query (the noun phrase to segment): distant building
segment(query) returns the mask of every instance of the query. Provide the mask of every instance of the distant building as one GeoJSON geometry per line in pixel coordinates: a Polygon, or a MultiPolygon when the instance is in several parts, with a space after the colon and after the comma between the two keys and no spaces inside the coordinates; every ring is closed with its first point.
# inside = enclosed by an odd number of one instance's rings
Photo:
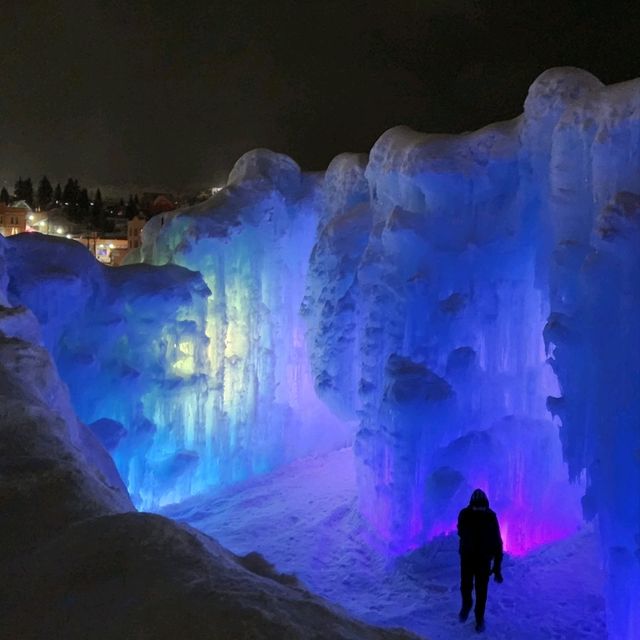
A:
{"type": "Polygon", "coordinates": [[[177,204],[175,197],[171,193],[149,192],[144,192],[141,197],[139,206],[141,211],[149,217],[156,215],[163,212],[170,211],[176,208],[177,204]]]}
{"type": "Polygon", "coordinates": [[[175,210],[176,206],[175,202],[164,195],[159,195],[153,202],[151,206],[150,211],[151,216],[175,210]]]}
{"type": "Polygon", "coordinates": [[[85,231],[84,225],[72,222],[63,208],[59,207],[43,212],[34,215],[30,230],[38,231],[44,234],[63,236],[69,237],[79,235],[85,231]]]}
{"type": "Polygon", "coordinates": [[[92,240],[93,244],[93,253],[97,260],[105,264],[113,266],[119,266],[128,251],[128,240],[114,237],[97,237],[92,240]]]}
{"type": "Polygon", "coordinates": [[[137,248],[141,246],[141,232],[147,221],[145,217],[140,214],[129,221],[128,220],[127,231],[127,238],[129,250],[137,248]]]}
{"type": "Polygon", "coordinates": [[[7,236],[15,235],[26,231],[30,221],[30,216],[33,217],[34,213],[30,206],[23,200],[7,205],[0,203],[0,234],[7,236]]]}

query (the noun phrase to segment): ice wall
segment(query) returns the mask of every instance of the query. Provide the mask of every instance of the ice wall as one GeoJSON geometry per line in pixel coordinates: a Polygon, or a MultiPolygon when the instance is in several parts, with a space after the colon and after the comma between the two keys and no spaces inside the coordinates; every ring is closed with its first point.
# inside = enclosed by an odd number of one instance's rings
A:
{"type": "Polygon", "coordinates": [[[555,389],[555,378],[547,364],[542,332],[549,311],[546,290],[536,284],[536,252],[541,231],[535,214],[536,190],[523,187],[521,135],[523,123],[521,118],[463,136],[427,136],[400,126],[383,134],[372,150],[367,164],[357,157],[339,156],[328,169],[324,187],[326,217],[312,257],[308,307],[315,309],[311,331],[318,388],[332,406],[349,406],[362,417],[357,439],[361,507],[381,535],[400,553],[455,525],[457,512],[475,486],[482,486],[492,496],[501,516],[510,552],[521,552],[574,531],[579,521],[579,489],[568,486],[556,429],[550,423],[545,400],[555,389]]]}
{"type": "Polygon", "coordinates": [[[352,442],[354,425],[335,416],[318,397],[309,366],[304,321],[301,312],[310,254],[315,240],[320,208],[316,201],[318,176],[303,176],[294,160],[267,150],[257,150],[244,155],[232,169],[226,188],[204,203],[184,211],[152,219],[144,228],[141,259],[153,264],[174,263],[200,272],[212,293],[207,302],[206,323],[211,382],[210,397],[214,439],[222,432],[227,442],[225,481],[236,481],[271,469],[283,462],[312,452],[325,451],[352,442]]]}
{"type": "Polygon", "coordinates": [[[604,87],[591,78],[584,96],[576,101],[561,90],[562,77],[549,71],[540,78],[547,94],[563,95],[563,104],[543,126],[551,131],[547,166],[541,163],[534,167],[534,180],[547,188],[550,196],[544,211],[553,249],[549,262],[549,285],[551,313],[544,331],[562,392],[549,399],[549,409],[561,418],[563,447],[573,476],[586,469],[588,486],[583,503],[586,517],[597,516],[608,577],[608,636],[616,639],[640,637],[640,442],[640,212],[640,80],[604,87]]]}
{"type": "Polygon", "coordinates": [[[102,266],[78,242],[34,234],[22,234],[7,240],[9,268],[9,297],[30,307],[39,320],[44,344],[53,356],[61,376],[69,388],[75,410],[83,422],[89,424],[111,453],[134,501],[140,506],[149,507],[162,497],[190,493],[198,479],[193,472],[199,457],[197,442],[204,439],[204,421],[197,420],[206,403],[208,382],[204,325],[208,289],[199,275],[171,264],[161,269],[143,265],[113,269],[102,266]]]}
{"type": "Polygon", "coordinates": [[[344,446],[353,440],[354,424],[335,416],[318,398],[308,364],[304,319],[300,312],[309,261],[318,222],[314,176],[303,177],[297,165],[287,157],[263,149],[244,155],[232,170],[227,187],[210,200],[191,209],[158,216],[145,226],[143,247],[129,261],[146,261],[115,269],[100,266],[79,243],[29,233],[9,239],[11,297],[33,309],[42,325],[44,341],[69,387],[78,414],[110,450],[136,504],[146,509],[183,498],[217,484],[236,482],[306,454],[344,446]]]}
{"type": "Polygon", "coordinates": [[[361,508],[378,531],[399,552],[452,528],[458,508],[476,485],[488,492],[501,518],[507,548],[516,553],[571,533],[581,519],[577,497],[586,491],[582,506],[587,517],[598,515],[605,560],[609,568],[609,622],[611,638],[631,638],[639,635],[640,457],[640,331],[637,320],[640,295],[638,225],[640,195],[640,81],[605,88],[595,77],[578,69],[554,69],[542,74],[530,88],[522,117],[461,136],[422,135],[401,126],[387,131],[373,147],[368,162],[342,155],[329,169],[324,188],[326,214],[312,258],[308,306],[316,311],[310,331],[317,387],[331,405],[350,409],[362,418],[356,441],[361,508]]]}

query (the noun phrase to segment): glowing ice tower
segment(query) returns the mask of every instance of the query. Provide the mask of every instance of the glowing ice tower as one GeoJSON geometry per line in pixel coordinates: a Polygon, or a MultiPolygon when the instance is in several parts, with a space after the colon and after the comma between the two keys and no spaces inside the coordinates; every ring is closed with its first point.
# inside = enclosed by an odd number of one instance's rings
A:
{"type": "Polygon", "coordinates": [[[542,332],[548,313],[545,289],[537,286],[535,269],[538,228],[533,195],[522,189],[520,139],[522,123],[518,119],[464,136],[426,136],[400,126],[385,133],[372,149],[368,163],[357,157],[340,156],[329,168],[325,182],[325,206],[330,212],[312,257],[311,290],[320,319],[315,321],[314,359],[319,389],[333,406],[345,405],[345,391],[362,418],[356,444],[362,509],[382,537],[401,553],[454,526],[457,512],[477,485],[487,490],[501,516],[508,549],[517,553],[573,532],[580,520],[578,487],[569,487],[556,429],[546,408],[546,396],[556,391],[555,378],[546,361],[542,332]],[[334,276],[336,263],[347,273],[334,276]]]}
{"type": "MultiPolygon", "coordinates": [[[[201,205],[152,219],[144,229],[141,260],[160,265],[170,262],[200,273],[210,290],[206,314],[208,384],[205,404],[192,412],[189,429],[199,429],[203,436],[189,446],[197,452],[200,460],[191,483],[191,492],[219,483],[235,482],[272,469],[279,464],[313,452],[324,451],[349,443],[354,428],[333,415],[317,397],[308,363],[304,321],[301,312],[310,252],[314,244],[318,219],[314,187],[318,178],[303,177],[296,163],[285,156],[265,150],[255,150],[242,157],[231,172],[226,188],[201,205]]],[[[161,431],[170,424],[159,409],[163,400],[157,399],[152,419],[161,431]]]]}
{"type": "Polygon", "coordinates": [[[552,70],[542,75],[530,91],[525,112],[530,112],[532,146],[536,151],[532,178],[549,197],[542,211],[551,250],[549,261],[550,316],[544,333],[562,391],[549,400],[549,407],[562,421],[561,438],[572,477],[586,472],[587,490],[583,502],[586,519],[597,517],[608,578],[607,594],[608,636],[615,640],[629,640],[640,636],[640,331],[638,321],[640,314],[640,80],[605,87],[587,72],[552,70]]]}

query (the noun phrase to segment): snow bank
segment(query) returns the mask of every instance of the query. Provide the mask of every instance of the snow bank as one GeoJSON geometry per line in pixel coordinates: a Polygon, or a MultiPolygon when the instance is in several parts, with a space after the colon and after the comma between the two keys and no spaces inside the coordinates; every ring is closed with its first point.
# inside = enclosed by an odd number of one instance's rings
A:
{"type": "Polygon", "coordinates": [[[53,538],[17,565],[2,568],[3,579],[0,589],[4,606],[3,629],[14,637],[28,638],[47,637],[112,639],[125,637],[134,640],[152,637],[161,640],[180,637],[211,638],[212,630],[219,637],[243,639],[265,639],[325,637],[347,640],[409,640],[417,636],[398,630],[381,630],[356,621],[300,587],[287,586],[288,578],[270,571],[264,561],[258,565],[259,574],[243,567],[256,565],[256,557],[238,558],[204,535],[157,515],[130,513],[84,520],[69,528],[64,535],[53,538]],[[29,614],[36,608],[38,615],[29,614]]]}

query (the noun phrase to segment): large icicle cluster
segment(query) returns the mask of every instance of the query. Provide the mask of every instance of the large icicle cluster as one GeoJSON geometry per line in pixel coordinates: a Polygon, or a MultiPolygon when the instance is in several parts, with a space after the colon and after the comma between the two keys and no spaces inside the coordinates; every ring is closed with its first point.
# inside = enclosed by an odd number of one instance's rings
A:
{"type": "Polygon", "coordinates": [[[159,266],[168,262],[199,271],[210,290],[206,313],[207,352],[210,381],[207,410],[202,417],[209,429],[201,447],[215,449],[215,467],[202,472],[203,483],[233,482],[269,470],[282,463],[312,452],[325,451],[349,443],[353,427],[336,417],[317,396],[308,363],[304,320],[300,312],[310,255],[315,238],[319,209],[315,201],[317,177],[302,175],[294,160],[264,149],[247,153],[234,166],[225,189],[209,200],[188,210],[153,218],[145,227],[140,259],[159,266]]]}
{"type": "Polygon", "coordinates": [[[587,491],[583,501],[586,518],[598,516],[605,563],[609,576],[607,600],[609,638],[620,639],[640,638],[640,422],[640,80],[605,87],[592,77],[582,82],[584,96],[578,99],[557,90],[562,78],[548,71],[539,81],[542,96],[529,96],[536,103],[555,101],[552,118],[543,123],[535,134],[538,140],[551,141],[540,152],[540,161],[534,165],[534,181],[549,194],[542,214],[553,251],[549,264],[549,292],[551,313],[544,333],[562,393],[549,399],[549,409],[562,419],[561,438],[572,477],[587,470],[587,491]]]}
{"type": "Polygon", "coordinates": [[[54,357],[59,371],[69,388],[76,412],[93,430],[113,456],[134,500],[140,505],[149,507],[165,495],[177,497],[191,492],[194,470],[198,461],[198,442],[206,440],[204,414],[209,382],[204,325],[208,290],[200,275],[170,264],[161,270],[145,265],[109,269],[96,262],[84,247],[75,242],[33,234],[24,234],[9,239],[9,297],[28,306],[40,321],[44,343],[54,357]]]}
{"type": "Polygon", "coordinates": [[[216,484],[235,482],[301,456],[349,444],[354,427],[335,417],[317,397],[308,365],[304,320],[300,313],[308,265],[318,220],[318,208],[314,203],[316,177],[303,178],[297,165],[285,156],[264,150],[248,153],[237,162],[224,192],[195,208],[154,218],[145,228],[144,259],[149,264],[132,264],[115,270],[101,266],[76,242],[27,234],[10,239],[10,292],[14,300],[31,307],[43,326],[44,340],[70,389],[78,415],[92,428],[111,452],[136,504],[148,508],[178,500],[216,484]]]}
{"type": "Polygon", "coordinates": [[[488,490],[502,519],[507,547],[515,553],[568,534],[579,520],[576,496],[585,480],[588,486],[583,506],[588,517],[598,514],[609,577],[610,634],[614,638],[635,638],[640,631],[640,532],[640,269],[640,81],[606,88],[589,73],[574,69],[548,70],[531,86],[522,117],[461,136],[422,135],[400,126],[385,133],[373,148],[368,161],[340,156],[337,177],[330,166],[325,183],[328,213],[312,258],[310,293],[317,315],[311,331],[318,388],[333,406],[349,406],[362,417],[356,441],[362,509],[381,534],[401,551],[454,524],[456,511],[474,485],[488,490]],[[550,420],[557,415],[567,471],[562,462],[557,427],[550,420]],[[567,472],[576,484],[567,486],[567,472]]]}
{"type": "Polygon", "coordinates": [[[319,390],[332,406],[350,406],[362,416],[357,445],[362,508],[381,535],[401,552],[454,526],[457,512],[476,485],[488,491],[502,516],[508,548],[517,553],[574,531],[579,519],[578,489],[568,487],[557,432],[546,409],[546,396],[555,391],[554,377],[546,361],[542,332],[549,311],[545,289],[536,282],[537,239],[540,231],[535,213],[535,192],[523,188],[522,119],[463,136],[426,136],[400,126],[385,133],[374,146],[367,164],[359,157],[340,156],[328,169],[324,191],[327,217],[312,257],[309,307],[316,309],[312,328],[315,366],[319,390]]]}

